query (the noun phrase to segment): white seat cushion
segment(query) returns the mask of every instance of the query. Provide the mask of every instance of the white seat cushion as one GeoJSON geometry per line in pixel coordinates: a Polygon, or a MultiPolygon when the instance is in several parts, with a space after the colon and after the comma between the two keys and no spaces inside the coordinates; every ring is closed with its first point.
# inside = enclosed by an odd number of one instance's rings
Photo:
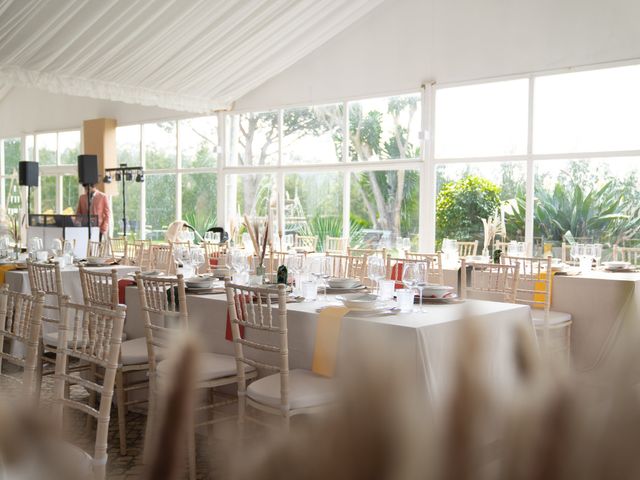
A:
{"type": "MultiPolygon", "coordinates": [[[[324,405],[331,402],[335,397],[334,383],[333,379],[318,375],[309,370],[295,369],[289,372],[289,404],[291,409],[305,408],[324,405]]],[[[247,395],[252,399],[260,403],[277,408],[280,406],[280,374],[273,374],[251,383],[247,389],[247,395]]]]}
{"type": "MultiPolygon", "coordinates": [[[[553,311],[549,311],[549,324],[553,326],[559,325],[568,322],[572,320],[571,314],[562,312],[553,311]]],[[[533,322],[536,327],[543,326],[545,321],[545,313],[543,309],[532,309],[532,314],[533,322]]]]}
{"type": "MultiPolygon", "coordinates": [[[[217,354],[213,353],[201,353],[198,357],[198,371],[196,381],[202,381],[213,380],[236,375],[237,370],[235,357],[230,355],[217,354]]],[[[158,374],[165,376],[171,374],[171,363],[168,359],[158,362],[157,369],[158,374]]],[[[250,367],[246,367],[245,372],[255,370],[250,367]]]]}
{"type": "Polygon", "coordinates": [[[131,365],[144,364],[148,362],[148,354],[146,337],[142,337],[126,341],[121,344],[121,356],[123,365],[131,365]]]}

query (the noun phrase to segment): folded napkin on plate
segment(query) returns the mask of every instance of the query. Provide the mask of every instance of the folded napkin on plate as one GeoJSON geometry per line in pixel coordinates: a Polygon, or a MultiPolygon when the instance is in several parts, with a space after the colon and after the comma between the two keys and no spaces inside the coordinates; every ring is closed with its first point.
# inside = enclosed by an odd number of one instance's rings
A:
{"type": "Polygon", "coordinates": [[[125,304],[126,297],[125,293],[126,291],[126,287],[134,285],[137,283],[133,280],[124,278],[118,280],[118,300],[120,304],[125,304]]]}
{"type": "Polygon", "coordinates": [[[335,373],[338,351],[341,326],[342,319],[349,311],[348,307],[338,306],[330,306],[323,309],[320,313],[318,318],[312,367],[312,371],[317,374],[327,377],[332,377],[335,373]]]}
{"type": "Polygon", "coordinates": [[[8,264],[4,265],[0,265],[0,284],[5,283],[5,273],[8,271],[14,270],[18,267],[14,264],[8,264]]]}

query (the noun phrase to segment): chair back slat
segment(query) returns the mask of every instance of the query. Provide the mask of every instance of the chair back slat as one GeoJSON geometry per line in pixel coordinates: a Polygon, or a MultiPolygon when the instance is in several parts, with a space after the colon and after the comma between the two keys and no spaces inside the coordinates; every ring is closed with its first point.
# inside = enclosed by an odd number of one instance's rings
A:
{"type": "Polygon", "coordinates": [[[38,361],[38,348],[40,339],[42,318],[44,302],[44,292],[36,292],[32,295],[19,293],[10,291],[8,285],[1,285],[0,290],[0,376],[13,379],[22,384],[21,394],[26,401],[36,401],[35,393],[38,389],[36,384],[37,378],[36,372],[38,361]],[[22,380],[15,376],[2,374],[2,359],[23,369],[22,380]],[[24,358],[5,352],[5,348],[11,348],[13,342],[5,342],[5,338],[19,342],[25,346],[24,358]]]}
{"type": "Polygon", "coordinates": [[[119,363],[119,359],[126,308],[122,304],[113,309],[69,303],[69,298],[64,296],[60,308],[61,312],[56,359],[54,403],[54,418],[58,428],[62,430],[65,407],[80,411],[97,418],[97,424],[93,460],[94,475],[99,479],[104,479],[107,456],[107,441],[111,407],[116,373],[119,363]],[[102,384],[85,379],[76,382],[67,370],[71,359],[77,359],[103,370],[102,384]],[[99,406],[97,411],[80,399],[67,397],[68,386],[75,383],[81,383],[100,394],[99,406]]]}
{"type": "Polygon", "coordinates": [[[613,249],[613,261],[625,261],[630,263],[633,265],[640,265],[640,248],[636,247],[622,247],[614,244],[613,249]]]}
{"type": "Polygon", "coordinates": [[[340,254],[346,254],[349,243],[349,239],[346,237],[335,237],[327,236],[325,240],[324,249],[325,253],[340,254]]]}
{"type": "Polygon", "coordinates": [[[109,251],[109,243],[106,241],[89,241],[87,245],[87,252],[86,257],[106,257],[110,256],[109,251]]]}
{"type": "Polygon", "coordinates": [[[333,254],[327,253],[326,255],[330,260],[330,276],[340,278],[340,277],[357,279],[364,283],[366,275],[366,256],[352,256],[341,254],[333,254]]]}
{"type": "Polygon", "coordinates": [[[110,252],[113,257],[123,258],[127,258],[127,241],[126,237],[113,237],[108,239],[110,252]]]}
{"type": "Polygon", "coordinates": [[[304,249],[308,253],[317,251],[318,238],[317,236],[309,235],[296,235],[294,241],[294,247],[300,249],[304,249]]]}
{"type": "Polygon", "coordinates": [[[473,241],[457,241],[458,251],[459,258],[463,258],[469,256],[473,256],[477,255],[478,244],[478,240],[473,241]]]}
{"type": "Polygon", "coordinates": [[[45,301],[42,320],[44,323],[57,325],[60,317],[59,311],[61,302],[64,295],[61,271],[58,263],[51,264],[45,263],[35,262],[28,260],[27,265],[28,276],[31,292],[43,292],[45,295],[45,301]]]}
{"type": "Polygon", "coordinates": [[[535,308],[544,308],[547,313],[550,309],[552,278],[552,256],[546,258],[538,257],[517,257],[502,255],[501,262],[506,265],[519,266],[519,277],[516,292],[516,303],[520,303],[529,305],[535,308]]]}
{"type": "Polygon", "coordinates": [[[106,308],[114,308],[119,304],[118,291],[118,279],[117,270],[113,269],[109,272],[91,270],[80,266],[79,271],[84,301],[85,305],[98,306],[106,308]]]}

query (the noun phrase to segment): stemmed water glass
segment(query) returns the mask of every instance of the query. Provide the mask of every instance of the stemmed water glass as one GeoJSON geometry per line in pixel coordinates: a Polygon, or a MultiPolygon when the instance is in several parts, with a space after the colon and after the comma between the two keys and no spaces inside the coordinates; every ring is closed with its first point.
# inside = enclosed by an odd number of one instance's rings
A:
{"type": "Polygon", "coordinates": [[[310,272],[313,277],[322,284],[324,291],[324,300],[327,301],[327,281],[331,275],[331,260],[329,257],[321,256],[316,257],[312,258],[310,266],[310,272]]]}
{"type": "Polygon", "coordinates": [[[293,275],[293,284],[295,289],[294,292],[300,291],[300,286],[299,277],[304,267],[304,257],[302,254],[292,253],[287,256],[286,260],[286,264],[287,268],[293,275]]]}
{"type": "MultiPolygon", "coordinates": [[[[233,250],[231,254],[231,265],[234,271],[238,274],[238,278],[243,277],[245,272],[248,271],[249,267],[247,257],[244,251],[240,250],[233,250]]],[[[239,281],[236,282],[240,283],[239,281]]]]}
{"type": "Polygon", "coordinates": [[[51,245],[51,249],[56,257],[60,257],[63,253],[63,247],[62,242],[61,240],[56,238],[52,240],[51,245]]]}
{"type": "Polygon", "coordinates": [[[191,263],[193,264],[195,271],[194,273],[197,275],[200,267],[202,265],[205,263],[205,256],[204,251],[200,248],[191,248],[191,263]]]}
{"type": "Polygon", "coordinates": [[[69,240],[65,240],[63,246],[63,254],[69,258],[69,263],[71,264],[73,263],[74,253],[73,243],[69,240]]]}
{"type": "Polygon", "coordinates": [[[405,287],[412,289],[417,289],[419,292],[419,310],[414,309],[414,311],[422,311],[422,295],[423,289],[427,286],[426,275],[426,264],[422,262],[413,262],[405,264],[403,271],[403,275],[402,280],[405,287]]]}
{"type": "Polygon", "coordinates": [[[367,258],[367,276],[375,282],[376,288],[379,295],[379,281],[385,277],[386,273],[385,261],[381,256],[375,255],[367,258]]]}

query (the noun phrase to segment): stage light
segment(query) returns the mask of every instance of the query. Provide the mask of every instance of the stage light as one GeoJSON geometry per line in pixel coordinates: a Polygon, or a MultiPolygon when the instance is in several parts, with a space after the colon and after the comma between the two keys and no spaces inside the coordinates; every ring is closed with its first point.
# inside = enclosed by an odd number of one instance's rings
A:
{"type": "Polygon", "coordinates": [[[103,182],[108,184],[112,182],[112,176],[110,174],[106,174],[103,179],[103,182]]]}
{"type": "Polygon", "coordinates": [[[135,181],[139,183],[145,182],[144,181],[144,173],[141,172],[136,175],[136,177],[135,181]]]}
{"type": "Polygon", "coordinates": [[[133,179],[133,175],[131,171],[126,171],[124,175],[125,175],[125,180],[128,181],[132,181],[133,179]]]}
{"type": "Polygon", "coordinates": [[[118,182],[120,182],[122,178],[122,176],[121,172],[117,171],[119,172],[116,172],[115,176],[115,180],[118,182]]]}

